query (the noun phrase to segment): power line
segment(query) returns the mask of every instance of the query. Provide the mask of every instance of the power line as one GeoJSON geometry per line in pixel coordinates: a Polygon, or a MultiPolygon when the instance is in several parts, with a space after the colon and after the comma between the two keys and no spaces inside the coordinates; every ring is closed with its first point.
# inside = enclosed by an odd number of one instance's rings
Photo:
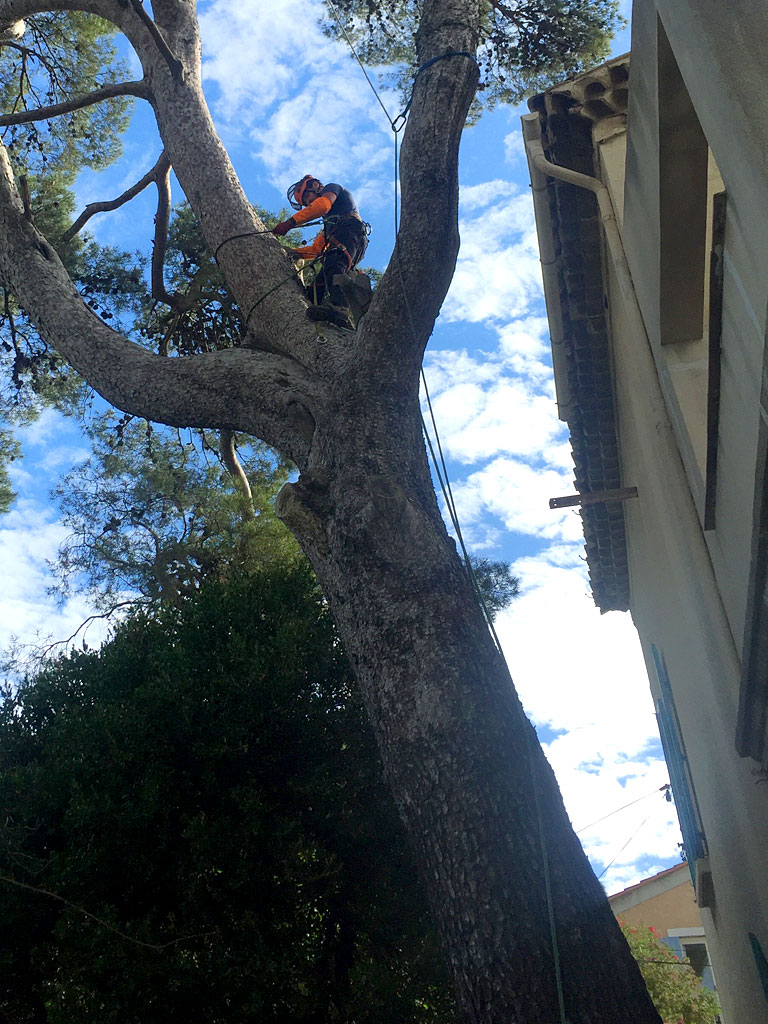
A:
{"type": "Polygon", "coordinates": [[[648,821],[650,816],[647,816],[641,823],[608,864],[604,868],[602,872],[597,877],[599,881],[636,836],[648,821]]]}
{"type": "Polygon", "coordinates": [[[667,793],[670,789],[670,784],[668,783],[653,791],[633,800],[626,804],[610,812],[598,819],[576,831],[576,835],[579,835],[610,817],[660,792],[667,793]]]}

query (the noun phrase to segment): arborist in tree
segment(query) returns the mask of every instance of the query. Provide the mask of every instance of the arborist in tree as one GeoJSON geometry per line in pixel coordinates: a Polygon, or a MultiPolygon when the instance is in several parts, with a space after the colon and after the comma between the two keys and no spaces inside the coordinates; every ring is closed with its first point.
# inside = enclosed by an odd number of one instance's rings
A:
{"type": "Polygon", "coordinates": [[[324,185],[314,176],[308,174],[288,188],[287,197],[290,204],[297,213],[274,227],[271,233],[283,237],[289,230],[322,217],[323,228],[310,245],[292,249],[292,254],[309,261],[321,256],[320,269],[315,281],[316,303],[308,308],[307,315],[312,320],[329,322],[339,327],[355,330],[355,312],[350,305],[350,273],[362,258],[367,247],[369,227],[362,220],[353,196],[347,189],[336,183],[324,185]]]}

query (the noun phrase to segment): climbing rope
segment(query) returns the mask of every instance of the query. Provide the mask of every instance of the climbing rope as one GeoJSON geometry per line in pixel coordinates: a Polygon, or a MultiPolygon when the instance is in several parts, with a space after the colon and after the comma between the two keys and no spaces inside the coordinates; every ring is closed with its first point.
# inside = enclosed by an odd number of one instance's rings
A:
{"type": "MultiPolygon", "coordinates": [[[[414,340],[417,340],[414,318],[406,289],[397,236],[399,229],[398,194],[399,172],[398,133],[405,125],[412,102],[416,81],[421,73],[440,60],[455,56],[464,56],[476,62],[474,55],[465,51],[451,51],[431,59],[419,67],[414,78],[409,98],[402,112],[393,121],[359,58],[339,17],[333,0],[327,0],[340,29],[392,128],[394,139],[394,225],[395,237],[394,252],[400,278],[404,302],[414,340]]],[[[505,667],[506,663],[498,636],[482,594],[465,545],[454,500],[424,371],[422,365],[421,375],[439,454],[438,461],[422,412],[421,416],[422,428],[446,505],[464,557],[464,563],[498,653],[505,667]]],[[[540,791],[535,772],[535,752],[532,741],[535,730],[528,720],[528,755],[527,760],[537,815],[545,894],[547,904],[554,977],[558,1000],[559,1024],[567,1024],[556,922],[540,791]]]]}
{"type": "MultiPolygon", "coordinates": [[[[272,232],[272,228],[265,228],[267,229],[253,230],[232,235],[224,239],[216,248],[213,255],[214,260],[218,262],[218,255],[221,249],[229,242],[243,238],[256,236],[264,234],[268,234],[272,232]]],[[[304,223],[299,227],[310,227],[322,223],[322,220],[313,220],[304,223]]]]}
{"type": "Polygon", "coordinates": [[[225,238],[216,248],[213,254],[214,261],[218,262],[218,255],[221,249],[228,243],[238,239],[260,235],[270,233],[272,229],[266,228],[268,229],[257,230],[253,230],[236,234],[225,238]]]}
{"type": "MultiPolygon", "coordinates": [[[[258,299],[253,304],[250,308],[246,316],[242,329],[242,336],[246,334],[250,318],[254,311],[266,298],[283,285],[292,280],[297,280],[297,274],[295,270],[292,270],[291,274],[279,281],[258,299]]],[[[324,250],[302,269],[310,269],[326,255],[324,250]]]]}

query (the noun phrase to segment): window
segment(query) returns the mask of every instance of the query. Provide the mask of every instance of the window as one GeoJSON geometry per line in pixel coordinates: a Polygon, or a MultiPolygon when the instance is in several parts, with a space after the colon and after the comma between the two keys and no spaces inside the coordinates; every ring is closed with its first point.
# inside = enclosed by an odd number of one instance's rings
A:
{"type": "Polygon", "coordinates": [[[677,956],[688,958],[692,967],[704,985],[714,991],[716,990],[715,981],[703,928],[674,928],[668,930],[668,935],[663,940],[677,956]]]}
{"type": "Polygon", "coordinates": [[[678,408],[671,413],[681,438],[681,450],[693,492],[702,513],[705,529],[714,529],[719,415],[722,258],[725,230],[725,194],[722,178],[699,121],[660,19],[657,21],[658,43],[659,241],[659,314],[660,340],[668,377],[678,408]]]}

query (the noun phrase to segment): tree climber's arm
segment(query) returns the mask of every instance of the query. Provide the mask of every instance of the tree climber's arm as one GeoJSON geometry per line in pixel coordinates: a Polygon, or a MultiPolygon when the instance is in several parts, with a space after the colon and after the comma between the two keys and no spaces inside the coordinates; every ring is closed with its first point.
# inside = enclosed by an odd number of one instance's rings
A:
{"type": "Polygon", "coordinates": [[[329,191],[319,196],[310,204],[292,215],[291,219],[296,227],[300,226],[314,219],[326,216],[329,212],[337,197],[335,193],[329,191]]]}

